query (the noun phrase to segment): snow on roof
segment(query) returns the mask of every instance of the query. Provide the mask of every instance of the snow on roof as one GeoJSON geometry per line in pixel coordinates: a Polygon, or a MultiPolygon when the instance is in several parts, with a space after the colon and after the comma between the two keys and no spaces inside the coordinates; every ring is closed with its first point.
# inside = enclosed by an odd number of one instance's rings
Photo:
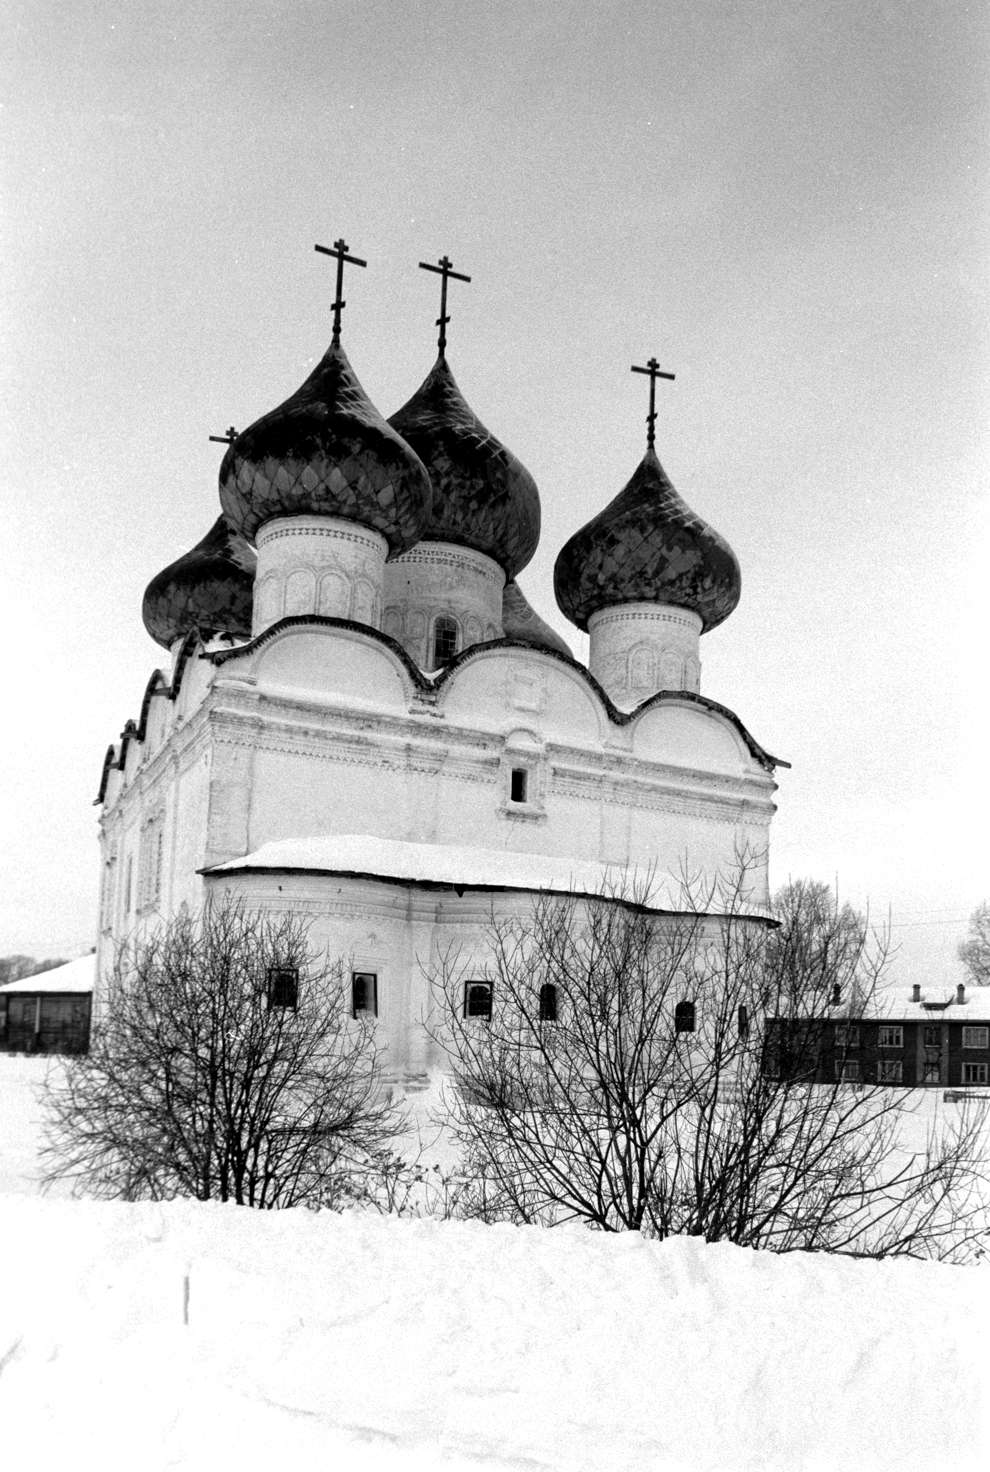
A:
{"type": "Polygon", "coordinates": [[[96,956],[92,953],[46,971],[0,986],[2,994],[17,993],[90,993],[94,985],[96,956]]]}
{"type": "Polygon", "coordinates": [[[959,988],[952,984],[919,985],[917,1001],[913,986],[893,986],[878,990],[865,1009],[865,1015],[908,1021],[931,1021],[945,1020],[968,1023],[990,1022],[990,987],[982,988],[966,985],[961,988],[963,1000],[959,1000],[959,988]]]}
{"type": "Polygon", "coordinates": [[[682,910],[686,908],[676,882],[644,865],[629,866],[543,854],[469,846],[415,843],[364,835],[327,835],[270,842],[249,854],[202,871],[208,875],[258,871],[292,871],[370,877],[464,889],[501,889],[587,895],[608,894],[637,899],[643,896],[653,909],[682,910]]]}

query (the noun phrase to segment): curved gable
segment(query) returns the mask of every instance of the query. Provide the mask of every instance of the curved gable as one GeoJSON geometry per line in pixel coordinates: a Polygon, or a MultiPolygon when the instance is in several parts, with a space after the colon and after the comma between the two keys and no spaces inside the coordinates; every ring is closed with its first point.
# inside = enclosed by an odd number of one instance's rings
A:
{"type": "Polygon", "coordinates": [[[544,738],[563,742],[596,743],[607,738],[609,722],[608,711],[599,694],[573,662],[529,643],[500,640],[466,649],[438,680],[438,705],[451,721],[504,732],[507,720],[516,726],[538,729],[544,738]]]}
{"type": "Polygon", "coordinates": [[[284,689],[340,695],[356,701],[406,708],[413,696],[416,684],[396,642],[368,627],[340,619],[289,618],[280,621],[246,646],[210,656],[214,664],[231,665],[230,674],[249,675],[260,684],[284,689]]]}

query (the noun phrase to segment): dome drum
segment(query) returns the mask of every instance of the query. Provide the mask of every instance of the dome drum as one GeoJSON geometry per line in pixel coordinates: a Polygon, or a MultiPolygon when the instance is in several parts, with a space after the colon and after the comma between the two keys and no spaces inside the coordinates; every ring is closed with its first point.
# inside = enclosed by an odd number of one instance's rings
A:
{"type": "Polygon", "coordinates": [[[315,615],[344,618],[376,628],[381,627],[384,570],[388,544],[381,533],[339,518],[296,515],[268,520],[258,532],[257,547],[258,558],[252,634],[256,636],[281,618],[296,615],[315,615]]]}
{"type": "Polygon", "coordinates": [[[643,602],[630,602],[593,613],[589,619],[589,669],[619,709],[630,711],[660,690],[686,690],[697,693],[700,685],[700,667],[699,644],[702,625],[701,615],[677,606],[643,602]]]}
{"type": "Polygon", "coordinates": [[[384,631],[397,639],[420,668],[429,671],[440,667],[464,648],[502,636],[502,601],[505,576],[500,566],[489,556],[460,545],[438,541],[422,541],[418,546],[387,563],[384,575],[385,600],[384,631]]]}

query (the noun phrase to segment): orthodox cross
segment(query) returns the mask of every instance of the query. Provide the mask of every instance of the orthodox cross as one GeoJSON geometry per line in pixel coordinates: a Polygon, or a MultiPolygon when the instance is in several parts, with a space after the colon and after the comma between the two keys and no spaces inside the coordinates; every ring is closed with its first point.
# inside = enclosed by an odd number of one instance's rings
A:
{"type": "Polygon", "coordinates": [[[653,446],[655,441],[655,423],[657,416],[655,408],[655,396],[656,380],[660,378],[668,380],[675,380],[675,374],[660,371],[657,360],[653,356],[645,366],[632,365],[631,371],[650,375],[650,400],[649,413],[647,417],[648,433],[647,440],[649,448],[653,446]]]}
{"type": "Polygon", "coordinates": [[[341,312],[346,304],[342,297],[343,275],[344,262],[366,268],[367,262],[349,254],[346,242],[342,238],[335,241],[332,248],[324,247],[318,244],[313,247],[317,252],[335,257],[337,261],[336,282],[336,298],[333,304],[334,321],[333,330],[333,343],[340,343],[341,312]]]}
{"type": "Polygon", "coordinates": [[[450,319],[446,311],[448,278],[470,283],[471,277],[454,271],[451,263],[446,255],[435,265],[419,262],[420,268],[442,276],[440,316],[437,320],[436,324],[440,329],[438,344],[440,355],[444,355],[446,344],[446,325],[450,319]]]}
{"type": "Polygon", "coordinates": [[[234,426],[230,426],[225,435],[219,436],[215,436],[211,435],[208,437],[211,442],[224,443],[230,445],[234,442],[237,432],[234,426]]]}

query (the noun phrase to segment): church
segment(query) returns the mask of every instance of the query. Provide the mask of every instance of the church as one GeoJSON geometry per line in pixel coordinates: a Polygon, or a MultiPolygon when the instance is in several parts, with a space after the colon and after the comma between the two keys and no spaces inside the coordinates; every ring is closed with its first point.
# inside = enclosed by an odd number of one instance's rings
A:
{"type": "MultiPolygon", "coordinates": [[[[102,870],[96,967],[104,988],[117,945],[214,896],[304,916],[313,947],[343,958],[351,1008],[375,1015],[391,1077],[413,1083],[438,1061],[426,1027],[432,1005],[427,973],[443,953],[481,957],[490,917],[526,914],[541,891],[581,896],[613,889],[629,873],[653,875],[650,905],[663,914],[677,909],[663,878],[684,868],[709,880],[732,872],[740,849],[760,855],[748,892],[752,914],[764,912],[776,759],[763,749],[733,712],[700,691],[700,638],[730,615],[740,597],[740,567],[728,543],[683,502],[660,464],[654,442],[655,359],[648,363],[650,407],[645,455],[621,490],[559,550],[553,588],[562,613],[590,638],[587,668],[530,605],[517,580],[539,545],[541,497],[523,463],[486,428],[457,385],[446,351],[448,278],[461,279],[445,256],[432,270],[442,278],[439,355],[421,385],[389,419],[369,400],[340,342],[344,264],[363,265],[341,240],[321,251],[337,259],[332,342],[300,388],[241,432],[228,432],[211,528],[199,543],[151,579],[143,600],[143,624],[167,656],[147,683],[139,713],[106,753],[98,794],[102,870]]],[[[486,999],[466,986],[465,1006],[484,1011],[486,999]]]]}

